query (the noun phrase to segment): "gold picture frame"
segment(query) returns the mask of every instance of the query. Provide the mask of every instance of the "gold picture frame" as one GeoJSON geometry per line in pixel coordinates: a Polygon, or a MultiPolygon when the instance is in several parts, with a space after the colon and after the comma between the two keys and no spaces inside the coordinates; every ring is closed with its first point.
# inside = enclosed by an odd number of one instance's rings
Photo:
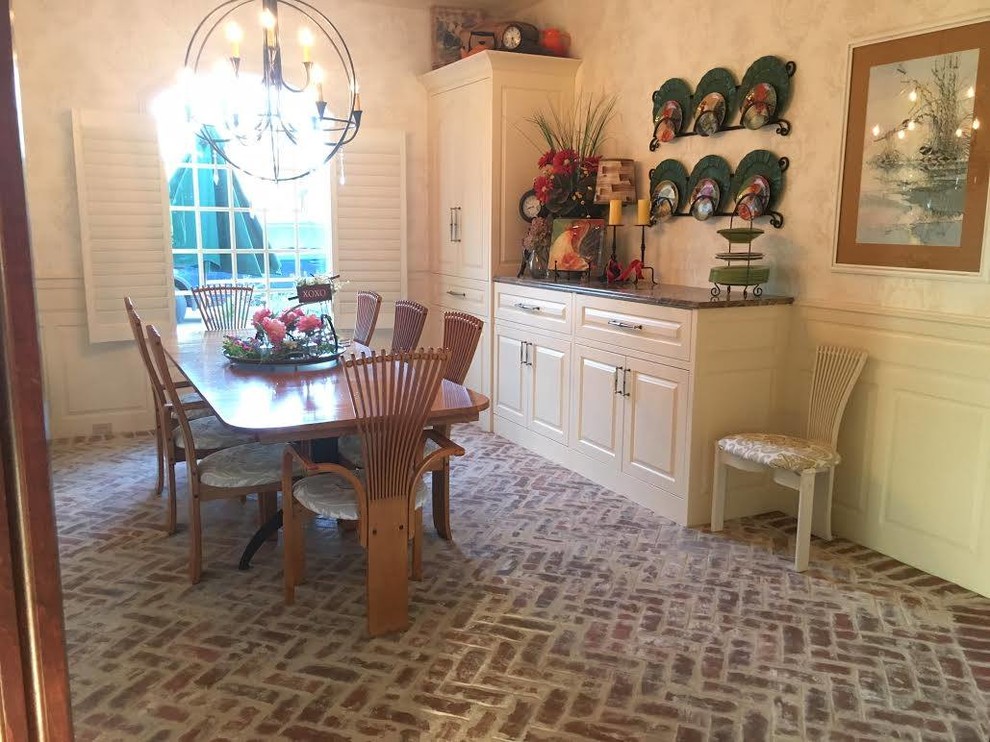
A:
{"type": "Polygon", "coordinates": [[[988,186],[990,178],[990,21],[980,21],[938,30],[852,46],[834,265],[839,268],[873,271],[931,271],[974,276],[981,274],[986,237],[988,186]]]}

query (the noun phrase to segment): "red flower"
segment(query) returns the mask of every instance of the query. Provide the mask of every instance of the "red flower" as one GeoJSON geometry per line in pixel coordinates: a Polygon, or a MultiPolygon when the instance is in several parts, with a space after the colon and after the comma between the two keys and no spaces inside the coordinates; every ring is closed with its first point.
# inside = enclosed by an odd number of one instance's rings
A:
{"type": "Polygon", "coordinates": [[[555,172],[567,175],[571,175],[576,169],[578,162],[578,154],[572,149],[565,149],[556,153],[553,158],[552,163],[555,172]]]}
{"type": "Polygon", "coordinates": [[[542,169],[543,168],[551,164],[556,154],[555,150],[551,149],[546,152],[539,158],[538,163],[538,167],[542,169]]]}
{"type": "Polygon", "coordinates": [[[547,203],[554,188],[553,177],[546,175],[539,175],[534,181],[533,188],[537,197],[541,203],[547,203]]]}
{"type": "Polygon", "coordinates": [[[589,175],[596,172],[601,158],[600,156],[590,156],[583,159],[580,167],[582,175],[589,175]]]}

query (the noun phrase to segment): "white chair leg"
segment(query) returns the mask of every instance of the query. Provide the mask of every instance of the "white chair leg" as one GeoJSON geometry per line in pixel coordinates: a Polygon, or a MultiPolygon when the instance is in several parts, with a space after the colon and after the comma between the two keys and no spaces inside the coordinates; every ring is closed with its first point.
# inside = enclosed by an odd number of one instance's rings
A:
{"type": "Polygon", "coordinates": [[[816,478],[816,491],[812,525],[812,533],[816,536],[830,542],[833,537],[831,526],[832,496],[834,479],[834,467],[825,472],[819,472],[816,478]]]}
{"type": "Polygon", "coordinates": [[[724,525],[724,513],[726,494],[726,487],[725,478],[726,466],[722,459],[721,450],[716,443],[715,447],[713,481],[712,499],[711,532],[722,531],[724,525]]]}
{"type": "Polygon", "coordinates": [[[802,572],[807,569],[809,560],[811,533],[811,524],[813,513],[816,476],[814,472],[805,472],[801,474],[799,494],[798,517],[795,556],[795,571],[802,572]]]}

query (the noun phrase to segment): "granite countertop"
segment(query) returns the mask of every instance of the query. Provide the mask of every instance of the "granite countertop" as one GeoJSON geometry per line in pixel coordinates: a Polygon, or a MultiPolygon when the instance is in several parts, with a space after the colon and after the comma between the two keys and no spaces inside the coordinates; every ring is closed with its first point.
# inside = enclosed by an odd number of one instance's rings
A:
{"type": "Polygon", "coordinates": [[[733,287],[730,300],[725,288],[719,297],[711,297],[710,287],[698,287],[669,284],[650,285],[649,282],[640,281],[638,287],[631,284],[615,285],[593,280],[591,281],[539,279],[498,276],[493,281],[512,285],[577,293],[639,303],[688,309],[702,309],[793,304],[793,297],[764,294],[754,298],[751,290],[745,299],[741,287],[733,287]]]}

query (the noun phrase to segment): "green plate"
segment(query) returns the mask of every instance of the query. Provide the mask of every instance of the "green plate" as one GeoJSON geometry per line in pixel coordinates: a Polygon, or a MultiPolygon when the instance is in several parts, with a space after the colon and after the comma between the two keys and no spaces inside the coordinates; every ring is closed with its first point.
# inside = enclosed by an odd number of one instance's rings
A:
{"type": "Polygon", "coordinates": [[[691,104],[691,91],[687,82],[679,78],[672,78],[663,83],[653,94],[653,121],[654,127],[659,120],[661,112],[666,101],[674,99],[681,107],[683,115],[683,122],[686,123],[690,118],[692,113],[691,104]]]}
{"type": "Polygon", "coordinates": [[[769,55],[758,59],[750,65],[743,78],[739,91],[738,104],[741,110],[746,94],[756,85],[763,82],[773,85],[776,95],[776,106],[773,118],[779,118],[785,109],[790,97],[790,77],[786,63],[776,56],[769,55]]]}
{"type": "Polygon", "coordinates": [[[737,266],[723,266],[710,268],[709,281],[725,286],[750,286],[765,283],[769,280],[770,266],[739,265],[737,266]]]}
{"type": "Polygon", "coordinates": [[[736,244],[749,244],[757,237],[763,234],[763,230],[754,228],[739,227],[735,228],[727,228],[718,230],[718,234],[725,238],[729,243],[736,244]]]}
{"type": "Polygon", "coordinates": [[[663,161],[650,171],[650,187],[651,209],[652,211],[652,196],[658,184],[665,180],[671,181],[678,188],[679,201],[674,211],[679,211],[683,208],[687,195],[688,174],[683,164],[675,159],[668,159],[663,161]]]}
{"type": "Polygon", "coordinates": [[[715,211],[720,211],[723,204],[727,203],[730,195],[729,189],[731,178],[731,173],[728,163],[721,157],[717,155],[708,155],[700,160],[695,166],[691,173],[687,187],[687,194],[694,192],[695,187],[702,178],[710,178],[715,181],[719,188],[720,196],[720,202],[715,211]]]}
{"type": "Polygon", "coordinates": [[[721,123],[720,128],[724,127],[735,108],[737,91],[735,79],[730,71],[724,68],[715,68],[708,71],[702,78],[691,100],[691,114],[697,114],[697,108],[704,98],[711,93],[719,93],[725,101],[725,118],[721,123]]]}
{"type": "Polygon", "coordinates": [[[751,178],[758,175],[763,176],[768,182],[770,186],[770,196],[767,206],[767,211],[772,210],[778,202],[784,187],[784,178],[779,156],[767,150],[754,150],[746,155],[739,164],[732,178],[730,191],[733,205],[736,201],[742,189],[746,187],[751,178]]]}

